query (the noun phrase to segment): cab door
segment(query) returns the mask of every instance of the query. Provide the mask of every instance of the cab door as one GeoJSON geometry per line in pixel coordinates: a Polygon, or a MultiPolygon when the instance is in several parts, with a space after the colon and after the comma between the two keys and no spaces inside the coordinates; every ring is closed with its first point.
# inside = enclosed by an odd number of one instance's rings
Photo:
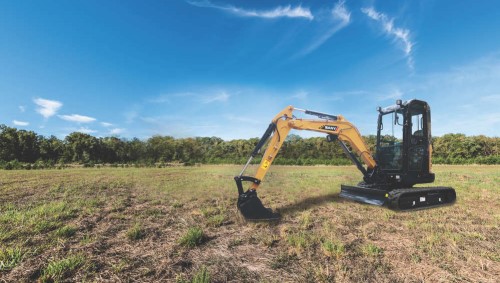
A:
{"type": "Polygon", "coordinates": [[[403,109],[399,109],[392,112],[384,113],[379,116],[379,123],[377,143],[377,150],[376,154],[377,158],[377,162],[381,169],[389,173],[400,173],[403,169],[403,132],[404,113],[403,109]]]}
{"type": "Polygon", "coordinates": [[[414,103],[408,106],[409,129],[408,132],[409,136],[408,157],[408,171],[412,171],[425,172],[425,168],[427,161],[429,140],[427,115],[427,104],[414,103]]]}

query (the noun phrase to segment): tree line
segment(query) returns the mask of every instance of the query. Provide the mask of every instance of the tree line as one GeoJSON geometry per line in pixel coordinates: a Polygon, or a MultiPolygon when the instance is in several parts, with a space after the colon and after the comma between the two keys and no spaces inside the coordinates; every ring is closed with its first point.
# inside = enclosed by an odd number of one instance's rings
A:
{"type": "MultiPolygon", "coordinates": [[[[111,137],[95,137],[91,135],[79,132],[73,132],[61,140],[54,136],[47,137],[39,135],[32,131],[20,130],[0,124],[0,167],[6,169],[31,168],[45,168],[65,165],[71,163],[83,164],[88,167],[97,164],[123,164],[139,166],[161,166],[173,163],[180,163],[188,165],[199,163],[208,164],[244,164],[258,142],[259,138],[241,139],[226,141],[217,137],[174,138],[170,136],[154,136],[146,140],[111,137]]],[[[440,137],[433,137],[433,164],[500,164],[500,138],[496,137],[476,136],[466,136],[462,134],[447,134],[440,137]]],[[[288,136],[277,158],[273,163],[285,165],[314,165],[318,164],[333,165],[346,165],[351,164],[338,144],[319,137],[305,138],[293,134],[288,136]]],[[[376,137],[372,135],[364,137],[372,152],[374,152],[376,137]]],[[[256,158],[255,163],[260,162],[256,158]]]]}

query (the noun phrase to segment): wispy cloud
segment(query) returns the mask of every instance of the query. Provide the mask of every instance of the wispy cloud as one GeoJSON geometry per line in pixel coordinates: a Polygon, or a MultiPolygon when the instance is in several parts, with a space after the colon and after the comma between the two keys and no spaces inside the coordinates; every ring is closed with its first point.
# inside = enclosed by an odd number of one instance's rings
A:
{"type": "Polygon", "coordinates": [[[206,96],[201,99],[202,102],[206,104],[208,103],[219,102],[227,102],[229,98],[231,96],[224,91],[221,92],[213,95],[206,96]]]}
{"type": "Polygon", "coordinates": [[[110,127],[114,125],[112,123],[104,122],[99,123],[104,127],[110,127]]]}
{"type": "Polygon", "coordinates": [[[19,109],[21,113],[24,113],[26,109],[25,106],[21,105],[20,107],[19,105],[19,109]]]}
{"type": "Polygon", "coordinates": [[[41,98],[37,98],[32,101],[39,106],[36,108],[36,112],[37,112],[43,116],[44,118],[48,118],[56,114],[58,110],[62,107],[62,103],[58,101],[45,99],[41,98]]]}
{"type": "Polygon", "coordinates": [[[77,132],[79,132],[87,134],[93,134],[98,132],[97,130],[93,130],[89,128],[85,127],[82,127],[78,129],[77,132]]]}
{"type": "Polygon", "coordinates": [[[75,114],[71,114],[73,115],[58,115],[58,117],[64,120],[72,122],[83,123],[88,123],[96,121],[96,119],[92,117],[81,115],[75,114]]]}
{"type": "Polygon", "coordinates": [[[16,120],[13,120],[12,123],[17,126],[28,126],[29,124],[29,122],[20,121],[16,120]]]}
{"type": "Polygon", "coordinates": [[[206,8],[212,8],[217,9],[242,17],[252,17],[265,18],[269,19],[286,17],[289,18],[303,18],[313,20],[314,18],[309,8],[304,8],[300,6],[292,7],[291,5],[283,6],[279,6],[275,8],[268,10],[253,10],[236,7],[232,5],[221,5],[215,4],[209,1],[185,1],[194,6],[206,8]]]}
{"type": "Polygon", "coordinates": [[[394,19],[389,18],[386,14],[376,11],[372,6],[367,8],[363,8],[360,10],[370,18],[380,23],[385,34],[393,38],[396,43],[401,46],[404,52],[407,59],[408,66],[413,70],[414,62],[412,52],[414,44],[411,40],[410,35],[410,31],[407,29],[394,26],[394,19]]]}
{"type": "Polygon", "coordinates": [[[306,100],[308,97],[309,93],[305,91],[299,91],[299,92],[292,96],[291,98],[301,100],[306,100]]]}
{"type": "Polygon", "coordinates": [[[114,128],[110,130],[109,133],[111,135],[118,135],[124,132],[126,130],[122,128],[114,128]]]}
{"type": "Polygon", "coordinates": [[[171,99],[169,95],[161,95],[147,100],[148,103],[158,104],[163,103],[170,103],[171,101],[171,99]]]}
{"type": "Polygon", "coordinates": [[[347,26],[348,26],[351,21],[351,15],[350,11],[346,8],[344,0],[339,0],[331,11],[328,19],[326,20],[331,23],[328,25],[328,29],[325,31],[303,50],[296,55],[300,57],[306,55],[310,53],[319,47],[327,41],[331,37],[336,33],[347,26]]]}

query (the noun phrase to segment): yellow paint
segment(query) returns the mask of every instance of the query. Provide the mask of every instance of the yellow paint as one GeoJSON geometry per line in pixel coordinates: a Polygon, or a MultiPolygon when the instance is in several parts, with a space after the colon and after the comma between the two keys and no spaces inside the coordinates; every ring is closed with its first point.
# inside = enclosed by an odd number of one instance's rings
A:
{"type": "Polygon", "coordinates": [[[270,162],[268,160],[264,160],[261,167],[262,169],[267,170],[270,165],[270,162]]]}

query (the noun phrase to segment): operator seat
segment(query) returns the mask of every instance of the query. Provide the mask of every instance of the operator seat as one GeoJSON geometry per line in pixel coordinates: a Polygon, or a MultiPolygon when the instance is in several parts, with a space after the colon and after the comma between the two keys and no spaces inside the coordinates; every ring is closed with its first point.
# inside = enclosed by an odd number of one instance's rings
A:
{"type": "Polygon", "coordinates": [[[411,138],[411,144],[414,145],[421,145],[423,142],[423,130],[418,130],[414,132],[411,138]]]}

